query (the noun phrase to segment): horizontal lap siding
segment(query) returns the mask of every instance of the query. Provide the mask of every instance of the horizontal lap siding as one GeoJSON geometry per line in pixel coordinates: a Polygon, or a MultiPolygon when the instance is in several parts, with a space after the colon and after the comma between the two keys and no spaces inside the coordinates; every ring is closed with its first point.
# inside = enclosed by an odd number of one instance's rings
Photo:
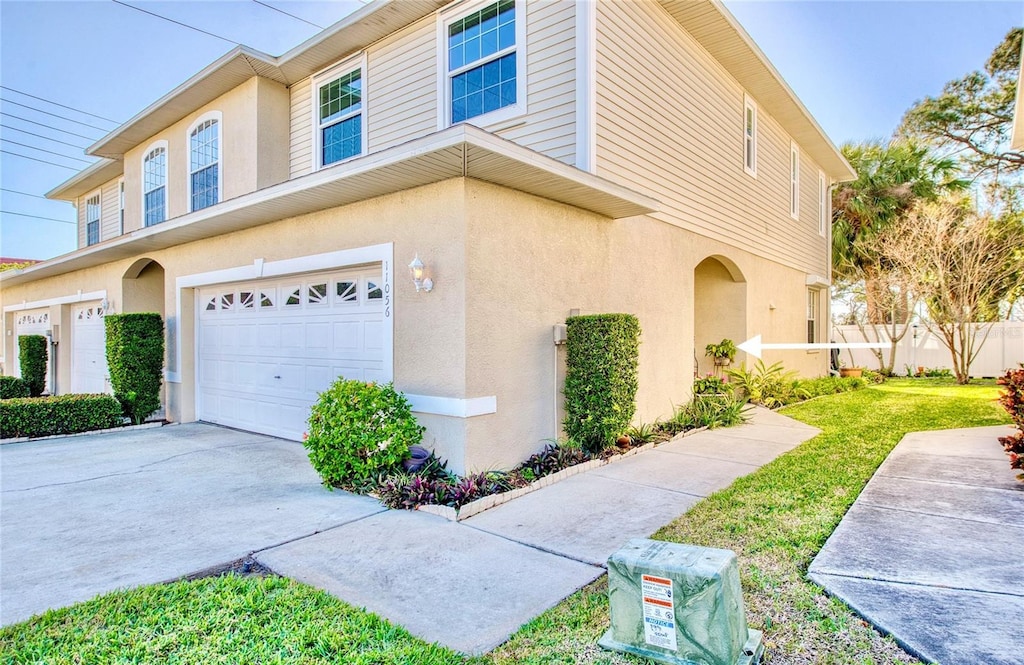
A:
{"type": "Polygon", "coordinates": [[[759,107],[757,178],[752,178],[743,170],[743,87],[656,3],[598,2],[597,103],[597,173],[661,200],[660,219],[808,272],[827,274],[825,240],[817,234],[817,165],[802,152],[800,221],[793,220],[789,213],[789,174],[790,138],[778,123],[759,107]]]}
{"type": "Polygon", "coordinates": [[[370,153],[382,150],[437,131],[437,54],[435,48],[437,34],[435,17],[432,15],[400,31],[371,47],[368,51],[367,93],[369,114],[368,139],[370,153]]]}
{"type": "Polygon", "coordinates": [[[120,236],[119,180],[115,179],[103,185],[101,189],[101,209],[100,236],[101,240],[106,240],[120,236]]]}
{"type": "Polygon", "coordinates": [[[290,89],[291,100],[290,121],[290,178],[296,178],[312,171],[312,138],[311,78],[307,78],[297,83],[292,85],[290,89]]]}
{"type": "Polygon", "coordinates": [[[497,132],[503,137],[569,164],[574,164],[576,157],[575,96],[576,92],[575,69],[575,35],[576,5],[572,2],[543,0],[527,4],[527,55],[528,115],[525,123],[497,132]]]}

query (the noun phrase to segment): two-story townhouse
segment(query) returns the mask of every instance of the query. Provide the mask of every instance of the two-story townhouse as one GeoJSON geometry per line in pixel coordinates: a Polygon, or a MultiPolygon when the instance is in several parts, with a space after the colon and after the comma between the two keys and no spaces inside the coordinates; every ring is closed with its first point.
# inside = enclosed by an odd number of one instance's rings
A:
{"type": "MultiPolygon", "coordinates": [[[[650,422],[688,398],[695,370],[705,371],[704,344],[762,334],[767,341],[825,341],[828,307],[830,186],[855,174],[737,21],[715,0],[580,1],[536,0],[378,0],[278,58],[237,47],[88,149],[103,160],[51,191],[50,197],[75,202],[80,214],[79,250],[2,277],[6,351],[11,358],[17,335],[46,326],[55,341],[56,390],[103,390],[102,317],[105,312],[158,311],[167,319],[166,416],[177,421],[204,420],[299,440],[315,395],[338,376],[393,382],[410,397],[431,445],[459,471],[511,466],[559,434],[564,354],[555,329],[572,312],[632,312],[643,326],[637,419],[650,422]],[[423,265],[415,282],[406,265],[423,265]]],[[[827,372],[828,354],[799,352],[777,357],[808,376],[827,372]]]]}

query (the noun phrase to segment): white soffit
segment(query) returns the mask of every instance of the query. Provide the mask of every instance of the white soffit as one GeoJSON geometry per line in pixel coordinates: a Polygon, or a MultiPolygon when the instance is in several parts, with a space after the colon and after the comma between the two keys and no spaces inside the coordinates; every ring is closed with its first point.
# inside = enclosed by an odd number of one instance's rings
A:
{"type": "Polygon", "coordinates": [[[73,202],[76,198],[94,190],[113,179],[123,175],[123,162],[119,160],[101,159],[44,195],[48,198],[73,202]]]}
{"type": "Polygon", "coordinates": [[[613,219],[642,215],[659,210],[658,201],[469,125],[459,125],[416,140],[340,164],[193,212],[23,269],[0,273],[0,284],[11,286],[232,232],[454,178],[469,177],[580,208],[613,219]]]}

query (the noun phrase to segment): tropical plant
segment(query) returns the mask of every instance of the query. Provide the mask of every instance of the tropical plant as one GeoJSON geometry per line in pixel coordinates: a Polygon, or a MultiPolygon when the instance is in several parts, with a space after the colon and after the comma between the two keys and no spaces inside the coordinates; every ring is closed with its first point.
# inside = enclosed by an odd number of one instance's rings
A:
{"type": "Polygon", "coordinates": [[[745,399],[769,408],[776,408],[806,398],[806,393],[801,390],[795,372],[785,370],[780,361],[767,366],[759,359],[753,368],[748,370],[743,362],[740,367],[728,371],[728,375],[737,392],[745,399]]]}
{"type": "Polygon", "coordinates": [[[670,421],[674,427],[681,431],[703,427],[711,429],[719,427],[726,427],[742,423],[747,419],[745,412],[746,403],[731,396],[719,395],[721,396],[707,396],[693,400],[677,409],[670,421]]]}
{"type": "Polygon", "coordinates": [[[718,343],[710,343],[705,346],[705,355],[716,360],[725,360],[732,363],[738,350],[734,342],[731,339],[725,338],[718,343]]]}
{"type": "Polygon", "coordinates": [[[721,378],[712,374],[709,374],[703,377],[699,377],[694,380],[693,391],[693,395],[711,395],[731,393],[732,389],[728,382],[721,378]]]}

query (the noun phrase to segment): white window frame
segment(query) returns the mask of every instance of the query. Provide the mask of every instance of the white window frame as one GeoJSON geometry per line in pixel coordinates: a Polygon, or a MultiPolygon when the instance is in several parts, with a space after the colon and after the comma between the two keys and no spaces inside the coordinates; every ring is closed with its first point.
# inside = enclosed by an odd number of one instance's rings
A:
{"type": "Polygon", "coordinates": [[[748,175],[757,178],[758,107],[753,99],[744,93],[744,99],[743,112],[741,120],[741,135],[743,143],[743,164],[744,170],[748,175]],[[752,118],[752,129],[751,136],[748,144],[747,129],[747,118],[748,112],[752,118]]]}
{"type": "Polygon", "coordinates": [[[799,149],[796,143],[791,141],[790,164],[790,216],[795,220],[799,220],[800,176],[800,154],[799,149]]]}
{"type": "Polygon", "coordinates": [[[86,246],[91,246],[99,243],[102,239],[102,190],[96,190],[85,197],[85,232],[86,246]],[[94,222],[96,223],[96,242],[89,242],[89,225],[94,222]],[[91,220],[89,216],[90,210],[90,202],[95,199],[96,218],[91,220]]]}
{"type": "Polygon", "coordinates": [[[828,224],[829,215],[828,212],[830,203],[828,194],[829,190],[829,185],[824,172],[819,170],[818,177],[819,189],[818,204],[819,208],[818,213],[818,232],[820,236],[825,237],[828,224]]]}
{"type": "Polygon", "coordinates": [[[125,210],[125,182],[123,177],[118,180],[118,204],[119,226],[119,235],[124,235],[125,210]]]}
{"type": "Polygon", "coordinates": [[[484,127],[519,118],[528,114],[526,0],[514,0],[516,42],[514,47],[501,51],[452,71],[448,72],[448,29],[451,24],[498,1],[494,0],[480,0],[469,4],[456,3],[453,7],[439,13],[437,23],[437,80],[438,98],[442,106],[438,114],[438,129],[442,130],[453,125],[451,118],[451,78],[490,61],[504,56],[514,51],[516,55],[516,103],[467,119],[461,123],[484,127]]]}
{"type": "Polygon", "coordinates": [[[312,167],[314,171],[339,165],[367,154],[368,148],[369,106],[368,102],[369,82],[368,78],[367,55],[365,51],[332,65],[313,76],[311,82],[311,96],[313,143],[312,167]],[[330,124],[335,124],[361,114],[361,149],[359,153],[327,165],[322,164],[322,132],[320,122],[319,89],[330,82],[359,69],[362,83],[362,95],[360,109],[335,120],[330,124]]]}
{"type": "MultiPolygon", "coordinates": [[[[194,212],[192,194],[192,146],[192,133],[203,123],[210,120],[216,121],[217,131],[217,157],[216,161],[217,169],[217,201],[212,205],[217,205],[223,201],[224,164],[223,157],[224,150],[223,129],[223,122],[222,111],[211,111],[201,115],[192,122],[185,134],[185,143],[187,151],[187,199],[189,212],[194,212]]],[[[213,206],[205,206],[208,208],[213,206]]]]}
{"type": "Polygon", "coordinates": [[[165,191],[164,210],[164,218],[155,224],[166,222],[170,218],[169,213],[170,156],[169,149],[169,145],[167,140],[159,140],[150,144],[142,153],[140,160],[140,169],[141,194],[140,198],[141,222],[143,228],[147,228],[146,219],[146,193],[147,195],[145,176],[146,163],[147,157],[159,148],[163,148],[166,159],[164,179],[163,187],[165,191]]]}
{"type": "Polygon", "coordinates": [[[807,288],[807,306],[806,319],[808,324],[813,323],[813,335],[811,333],[809,324],[807,328],[806,333],[808,343],[818,343],[821,335],[820,328],[821,330],[821,290],[814,288],[807,288]]]}

